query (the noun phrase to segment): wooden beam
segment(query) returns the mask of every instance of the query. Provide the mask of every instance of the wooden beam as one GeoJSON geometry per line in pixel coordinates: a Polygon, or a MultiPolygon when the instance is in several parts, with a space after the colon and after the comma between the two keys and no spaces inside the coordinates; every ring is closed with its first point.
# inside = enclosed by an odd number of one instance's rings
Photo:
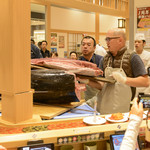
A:
{"type": "Polygon", "coordinates": [[[51,11],[50,13],[51,9],[51,5],[49,4],[47,4],[46,7],[46,31],[45,29],[46,33],[46,39],[48,42],[48,48],[50,51],[51,47],[51,11]]]}
{"type": "Polygon", "coordinates": [[[126,32],[126,39],[128,42],[129,38],[129,19],[126,19],[126,28],[125,26],[126,32]]]}
{"type": "Polygon", "coordinates": [[[82,31],[68,30],[55,29],[51,29],[51,32],[55,32],[68,33],[73,33],[84,34],[82,33],[89,34],[95,34],[95,32],[92,32],[82,31]]]}
{"type": "Polygon", "coordinates": [[[75,0],[46,0],[44,1],[49,2],[53,5],[55,5],[69,8],[73,8],[83,10],[89,12],[97,12],[97,13],[109,15],[114,16],[126,18],[129,18],[129,16],[128,12],[119,10],[117,10],[110,8],[102,6],[100,6],[96,4],[92,4],[87,2],[75,0]]]}
{"type": "Polygon", "coordinates": [[[46,5],[45,4],[45,0],[30,0],[31,3],[40,4],[46,5]]]}
{"type": "MultiPolygon", "coordinates": [[[[71,30],[67,30],[55,29],[51,29],[51,32],[56,32],[67,33],[70,34],[68,33],[76,34],[74,33],[80,34],[84,34],[82,33],[86,34],[93,35],[96,33],[94,32],[80,31],[71,30]]],[[[99,35],[106,35],[106,32],[99,32],[99,35]]]]}

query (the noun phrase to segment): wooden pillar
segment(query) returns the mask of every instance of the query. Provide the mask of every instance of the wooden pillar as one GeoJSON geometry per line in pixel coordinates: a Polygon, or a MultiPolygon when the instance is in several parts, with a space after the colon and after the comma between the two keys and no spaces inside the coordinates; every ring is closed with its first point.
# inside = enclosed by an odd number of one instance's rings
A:
{"type": "Polygon", "coordinates": [[[69,33],[67,31],[67,58],[69,58],[69,33]]]}
{"type": "Polygon", "coordinates": [[[99,13],[95,13],[95,39],[98,44],[99,42],[99,13]]]}
{"type": "Polygon", "coordinates": [[[99,5],[99,0],[95,0],[95,4],[99,5]]]}
{"type": "Polygon", "coordinates": [[[126,18],[126,28],[125,26],[126,30],[126,37],[128,41],[129,39],[129,18],[126,18]]]}
{"type": "Polygon", "coordinates": [[[7,121],[13,123],[18,123],[32,118],[33,100],[32,102],[33,92],[32,93],[31,88],[30,59],[31,50],[30,39],[30,0],[5,0],[1,1],[0,10],[1,21],[0,28],[1,32],[0,41],[1,41],[0,48],[0,57],[1,55],[0,62],[0,92],[2,95],[2,120],[7,121]]]}
{"type": "Polygon", "coordinates": [[[129,17],[130,15],[129,22],[129,47],[130,49],[134,49],[134,41],[135,27],[134,12],[134,0],[133,1],[129,1],[129,17]]]}
{"type": "Polygon", "coordinates": [[[47,3],[46,8],[46,39],[48,42],[48,49],[51,50],[51,23],[50,22],[51,18],[50,17],[51,7],[50,3],[47,3]]]}

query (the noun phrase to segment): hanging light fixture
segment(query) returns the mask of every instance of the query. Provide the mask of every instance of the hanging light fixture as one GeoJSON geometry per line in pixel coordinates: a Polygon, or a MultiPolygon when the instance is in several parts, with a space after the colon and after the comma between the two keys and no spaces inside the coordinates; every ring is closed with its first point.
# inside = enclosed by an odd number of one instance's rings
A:
{"type": "Polygon", "coordinates": [[[125,19],[118,19],[118,28],[125,28],[125,19]]]}

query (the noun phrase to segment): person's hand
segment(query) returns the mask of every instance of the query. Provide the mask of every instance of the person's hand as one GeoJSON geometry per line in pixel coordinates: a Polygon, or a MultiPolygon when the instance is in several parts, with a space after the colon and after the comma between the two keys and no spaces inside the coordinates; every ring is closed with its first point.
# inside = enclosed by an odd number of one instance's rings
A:
{"type": "Polygon", "coordinates": [[[8,150],[6,148],[1,145],[0,146],[0,150],[8,150]]]}
{"type": "Polygon", "coordinates": [[[113,72],[112,75],[115,80],[120,83],[125,84],[127,79],[125,78],[127,77],[123,77],[121,73],[117,72],[113,72]]]}
{"type": "Polygon", "coordinates": [[[133,114],[138,116],[142,118],[143,118],[143,105],[140,101],[138,105],[137,98],[134,98],[132,107],[131,108],[130,114],[133,114]]]}

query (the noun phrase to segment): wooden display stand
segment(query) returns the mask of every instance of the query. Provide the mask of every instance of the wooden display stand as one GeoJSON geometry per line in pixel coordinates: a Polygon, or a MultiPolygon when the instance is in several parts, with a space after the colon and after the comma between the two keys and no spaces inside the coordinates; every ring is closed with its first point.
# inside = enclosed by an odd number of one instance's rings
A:
{"type": "Polygon", "coordinates": [[[33,102],[31,101],[32,99],[33,92],[31,91],[32,92],[28,92],[16,94],[13,96],[2,94],[2,119],[8,121],[8,122],[17,123],[27,120],[31,118],[32,118],[33,110],[32,112],[33,108],[33,102]]]}

